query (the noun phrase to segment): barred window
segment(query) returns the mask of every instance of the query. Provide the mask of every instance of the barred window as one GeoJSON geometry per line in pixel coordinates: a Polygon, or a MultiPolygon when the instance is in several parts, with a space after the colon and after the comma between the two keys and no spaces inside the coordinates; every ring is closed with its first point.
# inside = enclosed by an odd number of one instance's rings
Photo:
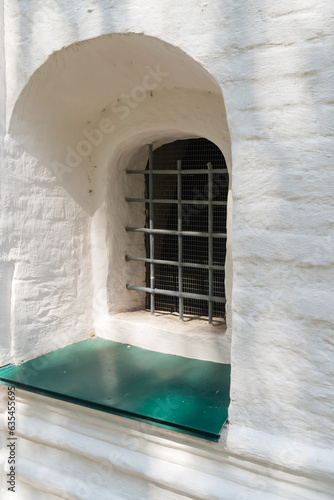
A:
{"type": "Polygon", "coordinates": [[[210,324],[216,318],[223,318],[225,314],[225,289],[226,225],[228,182],[228,174],[224,157],[216,145],[205,139],[192,139],[172,142],[153,151],[153,146],[149,145],[149,159],[146,170],[128,170],[127,175],[143,175],[145,179],[145,198],[127,198],[128,203],[144,203],[146,210],[146,227],[126,227],[126,231],[143,233],[145,238],[146,256],[126,255],[127,260],[142,262],[146,267],[146,287],[136,283],[127,284],[128,290],[146,291],[146,306],[152,314],[156,311],[171,313],[177,312],[182,320],[185,315],[208,318],[210,324]]]}

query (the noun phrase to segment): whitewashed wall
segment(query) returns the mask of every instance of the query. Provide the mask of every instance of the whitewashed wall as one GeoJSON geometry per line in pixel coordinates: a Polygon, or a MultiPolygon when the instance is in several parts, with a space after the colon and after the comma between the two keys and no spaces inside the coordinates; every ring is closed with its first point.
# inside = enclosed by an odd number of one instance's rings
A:
{"type": "MultiPolygon", "coordinates": [[[[17,391],[17,403],[20,421],[18,434],[19,470],[19,482],[15,497],[21,500],[51,500],[62,498],[73,500],[139,499],[152,500],[184,500],[190,498],[196,500],[254,500],[260,498],[267,500],[299,499],[308,500],[328,500],[333,498],[333,482],[328,478],[329,466],[334,456],[315,446],[311,449],[301,442],[261,434],[257,436],[257,448],[249,446],[249,435],[243,434],[244,444],[242,449],[228,442],[228,432],[223,435],[220,443],[209,443],[205,441],[137,422],[83,408],[39,396],[17,391]],[[298,445],[302,451],[302,456],[299,455],[298,445]]],[[[15,495],[9,493],[2,498],[8,500],[15,495]]]]}
{"type": "MultiPolygon", "coordinates": [[[[186,461],[191,463],[199,448],[210,455],[212,471],[204,481],[209,484],[213,477],[225,477],[226,464],[215,465],[218,455],[248,459],[248,466],[237,461],[234,478],[239,490],[195,492],[181,487],[170,492],[166,484],[147,494],[147,482],[157,485],[157,479],[144,477],[139,498],[253,498],[240,475],[244,467],[270,467],[277,471],[283,469],[293,476],[278,475],[283,498],[320,498],[317,488],[332,498],[334,422],[333,355],[333,132],[333,4],[329,1],[283,1],[275,4],[270,0],[157,2],[145,0],[61,2],[46,0],[42,3],[15,0],[4,2],[4,50],[0,41],[1,123],[6,121],[8,134],[1,138],[1,225],[0,229],[1,343],[1,364],[26,359],[92,334],[93,324],[96,332],[107,336],[107,317],[112,309],[113,278],[103,286],[103,271],[110,266],[106,196],[104,189],[112,172],[111,164],[128,146],[132,151],[151,135],[156,141],[166,135],[167,121],[161,124],[163,135],[152,136],[152,129],[139,130],[140,111],[154,119],[152,103],[147,101],[131,115],[138,120],[127,135],[121,126],[116,127],[113,144],[95,149],[92,158],[85,158],[80,168],[58,179],[52,166],[70,145],[82,140],[82,129],[100,122],[103,112],[119,94],[121,78],[109,74],[105,35],[131,33],[158,39],[157,51],[152,56],[191,61],[188,75],[183,65],[170,66],[172,77],[164,91],[183,102],[197,97],[209,92],[220,101],[221,116],[212,119],[210,135],[221,147],[228,160],[232,177],[233,211],[231,265],[230,269],[231,311],[228,324],[232,332],[232,398],[230,420],[220,447],[191,442],[186,461]],[[289,489],[290,479],[306,476],[316,483],[301,479],[308,492],[289,489]],[[96,172],[94,161],[109,158],[101,173],[96,172]],[[88,56],[97,71],[84,71],[88,56]],[[222,134],[214,138],[215,123],[222,134]],[[196,78],[189,84],[191,70],[196,78]]],[[[117,69],[128,73],[130,86],[142,84],[141,53],[129,53],[118,45],[109,58],[122,57],[117,69]]],[[[129,481],[128,455],[124,454],[124,465],[117,483],[124,498],[132,498],[137,487],[129,481]]],[[[30,470],[22,468],[22,498],[39,498],[34,490],[40,483],[25,479],[30,470]]],[[[44,465],[56,474],[49,498],[59,498],[57,467],[61,460],[46,458],[44,465]]],[[[199,126],[190,129],[191,118],[188,114],[178,132],[190,137],[202,134],[199,126]]],[[[22,450],[34,449],[28,429],[22,424],[22,450]]],[[[87,447],[87,436],[92,430],[89,421],[79,439],[81,448],[87,447]]],[[[73,452],[74,470],[86,471],[77,452],[73,452]]],[[[46,453],[53,431],[50,427],[41,447],[46,453]]],[[[21,395],[24,406],[33,413],[32,400],[21,395]]],[[[253,484],[254,496],[264,489],[255,477],[253,484]]],[[[85,498],[72,491],[63,498],[85,498]]],[[[170,135],[176,130],[175,116],[170,123],[170,135]]],[[[178,460],[172,449],[169,461],[178,460]]],[[[160,465],[169,475],[167,464],[160,465]]],[[[180,341],[180,350],[187,346],[180,341]]]]}
{"type": "Polygon", "coordinates": [[[36,164],[36,160],[16,147],[15,143],[8,135],[1,140],[1,200],[1,252],[0,256],[1,304],[1,314],[0,318],[2,346],[0,353],[2,364],[20,361],[67,344],[70,335],[77,339],[82,338],[82,333],[89,336],[92,332],[90,283],[89,272],[91,265],[88,241],[89,220],[58,185],[56,180],[47,169],[36,164]]]}

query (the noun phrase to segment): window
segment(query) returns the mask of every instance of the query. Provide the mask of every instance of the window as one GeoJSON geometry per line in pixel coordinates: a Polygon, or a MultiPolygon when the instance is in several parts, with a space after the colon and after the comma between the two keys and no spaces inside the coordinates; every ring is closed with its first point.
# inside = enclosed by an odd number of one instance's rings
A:
{"type": "Polygon", "coordinates": [[[224,287],[226,247],[226,211],[228,187],[228,174],[224,157],[218,147],[206,139],[194,139],[174,142],[163,146],[154,151],[152,145],[149,146],[149,159],[146,170],[128,170],[127,175],[143,175],[145,179],[145,197],[128,197],[127,202],[145,204],[146,210],[146,227],[126,227],[126,231],[142,233],[145,238],[146,256],[126,255],[127,260],[142,262],[146,265],[146,284],[131,283],[127,285],[128,290],[146,291],[146,305],[152,314],[156,311],[171,313],[177,312],[181,319],[186,315],[201,317],[207,317],[210,323],[225,316],[225,291],[224,287]]]}
{"type": "MultiPolygon", "coordinates": [[[[113,340],[96,337],[83,340],[16,366],[8,366],[0,370],[0,382],[28,391],[172,430],[216,442],[228,415],[230,379],[230,368],[224,349],[217,349],[217,345],[224,346],[222,337],[216,341],[222,330],[209,327],[191,328],[191,342],[187,342],[187,325],[169,317],[166,322],[158,318],[148,318],[141,310],[135,312],[145,318],[144,336],[148,349],[137,345],[141,327],[133,318],[129,319],[131,333],[129,342],[124,317],[116,318],[112,324],[113,340]],[[153,344],[148,340],[156,326],[146,327],[149,323],[168,323],[167,327],[159,327],[153,344]],[[174,352],[164,352],[153,348],[157,338],[165,351],[170,351],[171,339],[174,352]],[[165,331],[172,334],[166,343],[165,331]],[[181,331],[180,336],[186,342],[180,342],[177,330],[181,331]]],[[[210,323],[224,316],[225,300],[226,208],[228,185],[228,177],[224,157],[215,145],[204,139],[173,142],[155,150],[149,146],[149,161],[146,170],[128,171],[128,179],[134,181],[125,186],[128,196],[126,203],[124,193],[117,185],[121,210],[114,210],[113,236],[117,245],[120,241],[119,228],[129,241],[115,256],[130,268],[128,274],[136,282],[128,285],[129,290],[140,290],[141,300],[146,293],[146,304],[152,313],[157,311],[178,313],[180,317],[207,317],[210,323]],[[133,227],[124,228],[126,217],[133,221],[133,227]],[[128,250],[127,258],[132,264],[124,263],[124,248],[128,250]],[[133,271],[132,266],[141,266],[140,272],[133,271]],[[121,211],[123,219],[117,226],[121,211]]],[[[137,292],[126,291],[123,269],[115,266],[121,289],[129,296],[137,292]]],[[[138,160],[145,169],[146,151],[138,160]]]]}

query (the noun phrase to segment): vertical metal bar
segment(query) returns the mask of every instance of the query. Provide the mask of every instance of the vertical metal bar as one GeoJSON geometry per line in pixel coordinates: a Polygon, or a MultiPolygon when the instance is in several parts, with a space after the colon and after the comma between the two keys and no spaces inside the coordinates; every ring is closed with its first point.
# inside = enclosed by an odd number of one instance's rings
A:
{"type": "MultiPolygon", "coordinates": [[[[213,235],[212,237],[213,229],[213,203],[212,205],[213,197],[213,186],[212,169],[212,165],[210,161],[207,165],[208,169],[208,230],[209,234],[208,243],[208,260],[209,266],[213,266],[213,235]]],[[[212,324],[213,310],[213,303],[212,299],[213,293],[213,269],[209,267],[209,323],[212,324]]]]}
{"type": "MultiPolygon", "coordinates": [[[[149,208],[149,228],[154,230],[154,206],[152,202],[153,196],[153,172],[152,174],[153,166],[153,147],[151,143],[149,146],[149,208]]],[[[155,274],[154,264],[152,261],[150,264],[150,288],[153,289],[155,288],[155,278],[154,274],[155,274]]],[[[154,259],[154,234],[150,234],[149,239],[150,237],[150,259],[154,259]]],[[[151,293],[150,300],[150,310],[151,314],[154,314],[155,304],[155,294],[151,293]]]]}
{"type": "MultiPolygon", "coordinates": [[[[178,211],[178,231],[181,232],[182,230],[182,183],[181,164],[181,160],[177,160],[177,168],[178,172],[177,177],[178,182],[177,183],[177,189],[178,211]]],[[[179,292],[183,293],[183,279],[182,256],[182,234],[178,234],[178,272],[179,292]]],[[[180,319],[183,319],[183,297],[179,296],[179,315],[180,319]]]]}

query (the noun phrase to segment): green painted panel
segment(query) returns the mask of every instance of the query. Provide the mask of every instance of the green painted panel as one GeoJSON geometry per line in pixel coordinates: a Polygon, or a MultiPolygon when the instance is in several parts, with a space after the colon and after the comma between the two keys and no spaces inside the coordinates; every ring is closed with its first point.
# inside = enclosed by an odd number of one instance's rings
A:
{"type": "Polygon", "coordinates": [[[12,365],[0,369],[0,381],[23,389],[100,410],[118,414],[216,441],[228,415],[230,379],[230,365],[198,360],[151,351],[94,337],[62,348],[17,366],[12,365]]]}

